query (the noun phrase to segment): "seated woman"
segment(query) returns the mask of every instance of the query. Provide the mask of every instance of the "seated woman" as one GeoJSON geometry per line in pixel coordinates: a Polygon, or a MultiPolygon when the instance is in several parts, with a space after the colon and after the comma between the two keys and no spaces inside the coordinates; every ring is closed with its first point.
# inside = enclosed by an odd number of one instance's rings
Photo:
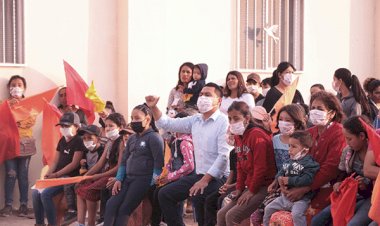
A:
{"type": "Polygon", "coordinates": [[[122,114],[116,113],[112,113],[105,119],[105,130],[108,140],[105,146],[104,151],[98,162],[84,175],[92,177],[78,184],[76,189],[77,197],[78,221],[79,225],[85,225],[86,208],[88,212],[88,225],[92,226],[95,225],[96,212],[97,208],[97,203],[100,199],[102,190],[106,189],[110,189],[113,184],[109,179],[115,176],[117,172],[119,158],[121,158],[124,146],[123,145],[122,138],[119,134],[120,130],[126,126],[126,123],[122,114]]]}
{"type": "MultiPolygon", "coordinates": [[[[356,211],[352,219],[348,223],[348,225],[368,225],[371,221],[367,214],[371,204],[372,183],[370,179],[364,176],[363,169],[364,162],[368,147],[368,139],[366,131],[359,120],[360,116],[354,116],[345,121],[343,132],[346,138],[347,145],[344,149],[340,159],[339,167],[340,173],[338,176],[337,182],[333,185],[334,192],[339,192],[339,187],[342,181],[353,173],[355,173],[355,179],[359,182],[357,198],[356,199],[356,211]]],[[[312,225],[327,225],[332,222],[331,209],[331,204],[312,218],[312,225]]]]}
{"type": "MultiPolygon", "coordinates": [[[[77,133],[80,123],[79,117],[76,113],[68,112],[63,114],[58,125],[61,125],[60,129],[62,136],[57,146],[57,151],[53,163],[44,178],[48,178],[71,177],[79,175],[79,165],[85,149],[82,139],[77,133]]],[[[36,226],[43,226],[45,215],[47,218],[49,225],[56,225],[56,212],[52,198],[56,195],[64,191],[64,185],[46,188],[42,192],[35,190],[32,192],[33,204],[36,226]]]]}

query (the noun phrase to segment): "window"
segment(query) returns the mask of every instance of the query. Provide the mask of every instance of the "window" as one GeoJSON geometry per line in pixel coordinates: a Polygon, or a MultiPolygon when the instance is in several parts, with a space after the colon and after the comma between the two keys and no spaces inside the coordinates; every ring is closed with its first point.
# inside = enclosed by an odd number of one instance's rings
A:
{"type": "Polygon", "coordinates": [[[23,7],[23,0],[0,0],[0,58],[0,64],[24,64],[24,30],[23,7]]]}
{"type": "Polygon", "coordinates": [[[237,0],[237,47],[237,66],[242,70],[249,70],[270,71],[278,65],[282,61],[289,61],[299,70],[303,70],[303,0],[237,0]]]}

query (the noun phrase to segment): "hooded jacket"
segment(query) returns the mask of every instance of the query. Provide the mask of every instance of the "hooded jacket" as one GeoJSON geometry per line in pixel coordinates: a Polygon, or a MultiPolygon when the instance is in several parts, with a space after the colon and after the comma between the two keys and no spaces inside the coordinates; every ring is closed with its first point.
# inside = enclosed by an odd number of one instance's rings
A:
{"type": "Polygon", "coordinates": [[[194,79],[191,83],[190,81],[190,86],[184,89],[184,94],[188,94],[192,95],[191,98],[187,101],[185,103],[192,106],[196,106],[199,95],[200,92],[205,85],[208,71],[208,65],[203,63],[195,65],[196,68],[197,66],[200,70],[201,75],[201,79],[196,81],[194,79]]]}

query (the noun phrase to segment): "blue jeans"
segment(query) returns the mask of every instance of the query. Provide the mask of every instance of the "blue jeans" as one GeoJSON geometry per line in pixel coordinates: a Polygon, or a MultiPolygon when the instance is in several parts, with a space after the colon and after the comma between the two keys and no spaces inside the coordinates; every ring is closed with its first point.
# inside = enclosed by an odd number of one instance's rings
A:
{"type": "Polygon", "coordinates": [[[58,194],[64,191],[64,186],[54,186],[56,187],[51,187],[44,189],[41,193],[37,190],[33,190],[32,194],[33,204],[33,208],[36,221],[36,224],[44,224],[44,220],[45,214],[50,225],[56,225],[56,210],[53,201],[53,197],[58,194]]]}
{"type": "MultiPolygon", "coordinates": [[[[349,226],[362,225],[368,225],[372,220],[368,217],[368,213],[371,205],[371,199],[370,197],[366,199],[362,199],[358,198],[358,200],[356,203],[355,211],[354,215],[347,225],[349,226]]],[[[313,218],[311,224],[311,226],[327,225],[331,224],[332,226],[331,205],[330,205],[324,209],[319,213],[315,216],[313,218]]]]}
{"type": "Polygon", "coordinates": [[[27,205],[28,199],[29,184],[28,177],[28,173],[31,156],[24,157],[19,157],[5,161],[5,181],[4,185],[5,195],[5,205],[12,205],[13,201],[13,192],[16,180],[17,179],[18,181],[20,197],[20,204],[24,204],[27,205]]]}

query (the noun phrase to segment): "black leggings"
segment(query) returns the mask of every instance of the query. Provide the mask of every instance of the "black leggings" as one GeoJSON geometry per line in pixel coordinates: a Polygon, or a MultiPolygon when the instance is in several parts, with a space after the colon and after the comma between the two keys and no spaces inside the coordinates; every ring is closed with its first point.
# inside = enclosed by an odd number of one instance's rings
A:
{"type": "Polygon", "coordinates": [[[131,214],[138,206],[145,196],[149,189],[152,178],[151,174],[150,176],[127,177],[123,182],[122,187],[118,194],[112,197],[107,201],[105,214],[104,217],[104,226],[123,226],[127,225],[128,219],[131,214]]]}

